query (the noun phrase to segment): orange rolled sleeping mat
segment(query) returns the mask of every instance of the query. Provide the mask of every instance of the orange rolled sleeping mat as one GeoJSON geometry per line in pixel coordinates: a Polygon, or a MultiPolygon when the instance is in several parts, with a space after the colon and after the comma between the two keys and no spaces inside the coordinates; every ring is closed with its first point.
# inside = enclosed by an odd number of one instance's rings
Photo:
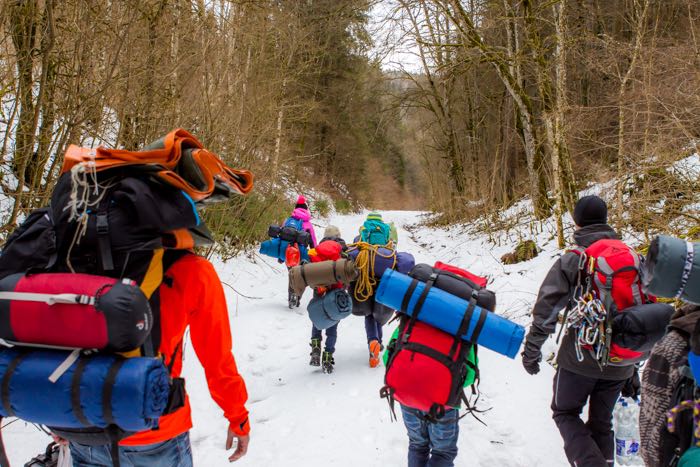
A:
{"type": "Polygon", "coordinates": [[[184,191],[196,202],[223,197],[227,198],[232,194],[246,194],[253,188],[253,174],[247,170],[230,168],[215,154],[204,148],[201,142],[184,129],[177,129],[139,151],[132,151],[100,147],[93,149],[71,145],[66,152],[61,173],[77,170],[76,167],[97,172],[120,167],[139,166],[169,184],[184,191]]]}

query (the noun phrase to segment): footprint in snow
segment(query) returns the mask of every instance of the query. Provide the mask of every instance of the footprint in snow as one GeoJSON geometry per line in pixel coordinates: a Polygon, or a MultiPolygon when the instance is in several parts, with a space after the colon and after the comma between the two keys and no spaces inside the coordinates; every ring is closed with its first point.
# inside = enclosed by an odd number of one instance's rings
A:
{"type": "Polygon", "coordinates": [[[268,395],[263,395],[265,396],[261,396],[255,397],[250,399],[250,404],[258,404],[258,403],[266,401],[269,397],[268,395]]]}
{"type": "Polygon", "coordinates": [[[277,386],[282,387],[280,386],[284,386],[288,383],[281,378],[277,378],[277,380],[273,383],[277,386]]]}

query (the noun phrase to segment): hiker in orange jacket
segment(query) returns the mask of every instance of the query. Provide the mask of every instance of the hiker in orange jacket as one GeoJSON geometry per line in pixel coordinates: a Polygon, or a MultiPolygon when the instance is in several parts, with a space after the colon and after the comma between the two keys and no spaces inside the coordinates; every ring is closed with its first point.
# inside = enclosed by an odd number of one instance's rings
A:
{"type": "MultiPolygon", "coordinates": [[[[239,373],[231,351],[232,341],[227,307],[222,285],[212,264],[204,258],[193,254],[186,254],[173,263],[166,273],[164,281],[160,288],[161,328],[160,353],[165,356],[173,378],[179,377],[182,369],[183,338],[188,325],[194,350],[204,369],[211,397],[222,409],[229,424],[226,441],[226,449],[232,449],[234,439],[238,440],[236,450],[228,459],[232,462],[238,460],[246,454],[249,442],[249,429],[248,412],[245,407],[247,393],[244,381],[239,373]]],[[[173,413],[160,417],[158,429],[138,433],[120,441],[120,464],[138,467],[192,467],[192,458],[188,432],[192,426],[190,401],[185,397],[185,405],[173,413]]],[[[109,446],[89,446],[70,442],[70,448],[75,467],[112,464],[109,446]]]]}

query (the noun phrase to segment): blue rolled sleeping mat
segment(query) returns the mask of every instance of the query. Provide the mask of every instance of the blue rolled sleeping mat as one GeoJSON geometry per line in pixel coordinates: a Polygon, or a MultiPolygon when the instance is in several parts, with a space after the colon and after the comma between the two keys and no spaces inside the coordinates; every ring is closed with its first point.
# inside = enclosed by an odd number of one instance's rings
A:
{"type": "MultiPolygon", "coordinates": [[[[262,242],[260,248],[260,253],[282,261],[286,259],[285,255],[287,247],[288,247],[290,243],[279,238],[274,238],[262,242]]],[[[309,261],[308,250],[304,245],[298,245],[300,250],[301,260],[307,262],[309,261]]]]}
{"type": "Polygon", "coordinates": [[[0,413],[2,417],[14,416],[29,422],[60,428],[106,427],[113,424],[126,431],[135,432],[155,428],[168,403],[169,385],[168,371],[160,359],[147,357],[125,358],[112,355],[98,355],[82,356],[75,362],[52,384],[48,377],[63,363],[70,352],[49,350],[18,350],[13,348],[0,350],[0,400],[0,413]],[[109,399],[109,406],[103,406],[103,399],[109,399]]]}
{"type": "MultiPolygon", "coordinates": [[[[415,260],[412,254],[405,252],[397,252],[394,259],[393,250],[382,247],[379,247],[375,256],[374,269],[374,274],[377,279],[381,278],[384,273],[387,269],[394,269],[402,273],[407,274],[415,265],[415,260]]],[[[358,255],[360,250],[356,248],[352,248],[347,251],[349,257],[355,261],[358,255]]]]}
{"type": "Polygon", "coordinates": [[[387,270],[382,277],[375,296],[377,302],[412,316],[417,309],[417,319],[453,335],[459,335],[465,340],[481,345],[513,359],[517,355],[525,334],[525,328],[476,305],[476,299],[468,301],[432,286],[423,294],[427,287],[426,283],[392,270],[387,270]],[[464,320],[466,326],[461,326],[464,320]]]}
{"type": "Polygon", "coordinates": [[[334,289],[329,291],[322,296],[314,296],[307,307],[310,319],[317,329],[326,329],[336,324],[341,320],[352,314],[352,301],[349,294],[345,290],[339,289],[334,289]]]}

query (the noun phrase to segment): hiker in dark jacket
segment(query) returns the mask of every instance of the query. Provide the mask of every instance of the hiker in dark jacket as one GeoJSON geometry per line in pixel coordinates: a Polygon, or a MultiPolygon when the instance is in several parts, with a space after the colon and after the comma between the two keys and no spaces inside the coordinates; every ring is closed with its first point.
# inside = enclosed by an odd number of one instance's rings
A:
{"type": "MultiPolygon", "coordinates": [[[[564,441],[564,448],[570,464],[577,467],[605,467],[614,465],[614,439],[612,429],[612,414],[615,404],[626,381],[633,377],[635,369],[633,365],[627,366],[608,365],[601,368],[595,358],[588,352],[584,352],[584,360],[579,362],[576,355],[574,332],[564,334],[557,358],[558,369],[554,379],[554,393],[551,406],[554,420],[564,441]],[[589,406],[588,422],[584,422],[580,417],[583,408],[588,402],[589,406]]],[[[540,371],[539,363],[542,359],[541,348],[549,336],[555,332],[559,314],[567,305],[577,284],[580,255],[568,251],[555,262],[542,284],[532,313],[533,321],[527,337],[522,357],[522,363],[527,372],[534,375],[540,371]]],[[[607,207],[604,201],[596,196],[587,196],[580,199],[575,207],[573,218],[577,228],[574,234],[575,245],[584,249],[600,239],[617,239],[618,235],[607,223],[607,207]]]]}
{"type": "Polygon", "coordinates": [[[688,364],[689,341],[691,334],[700,320],[700,306],[687,304],[678,309],[671,320],[668,332],[662,340],[654,346],[642,376],[642,388],[644,396],[644,402],[641,407],[639,423],[640,428],[641,454],[646,466],[651,467],[669,466],[678,440],[667,431],[666,414],[671,408],[674,397],[674,390],[683,376],[684,369],[688,364]]]}

